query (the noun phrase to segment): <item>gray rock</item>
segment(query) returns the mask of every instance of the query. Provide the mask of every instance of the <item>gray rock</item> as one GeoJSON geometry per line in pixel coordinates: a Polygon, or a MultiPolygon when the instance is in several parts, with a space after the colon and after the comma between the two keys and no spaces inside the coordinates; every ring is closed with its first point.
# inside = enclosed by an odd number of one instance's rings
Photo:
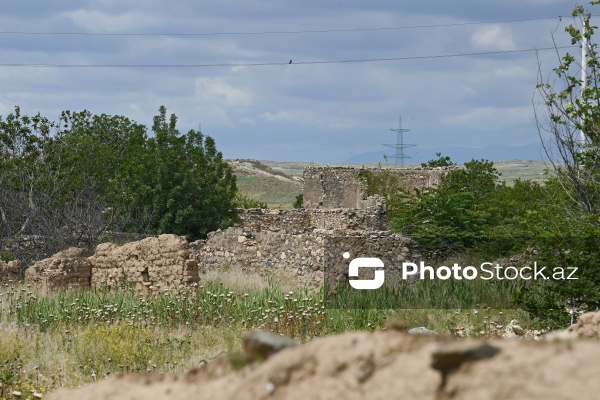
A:
{"type": "Polygon", "coordinates": [[[415,327],[417,328],[412,328],[408,330],[409,335],[410,334],[423,335],[434,335],[438,334],[434,331],[430,330],[425,327],[415,327]]]}

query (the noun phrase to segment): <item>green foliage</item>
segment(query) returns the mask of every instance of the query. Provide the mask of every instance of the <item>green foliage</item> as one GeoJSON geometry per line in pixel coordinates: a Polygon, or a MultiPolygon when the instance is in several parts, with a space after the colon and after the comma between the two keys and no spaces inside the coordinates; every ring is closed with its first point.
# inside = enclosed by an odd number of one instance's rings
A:
{"type": "Polygon", "coordinates": [[[295,201],[293,204],[293,208],[298,209],[302,208],[303,206],[304,199],[303,194],[298,194],[295,199],[295,201]]]}
{"type": "Polygon", "coordinates": [[[176,129],[176,117],[173,113],[167,122],[166,107],[160,106],[159,115],[154,117],[153,130],[156,136],[148,141],[148,158],[151,162],[150,196],[149,201],[153,206],[152,225],[159,233],[173,233],[187,236],[191,239],[205,237],[211,231],[231,225],[235,220],[234,200],[237,192],[235,176],[231,168],[222,158],[222,154],[216,150],[214,139],[197,131],[191,130],[184,136],[176,129]]]}
{"type": "Polygon", "coordinates": [[[0,261],[9,262],[14,260],[14,254],[13,254],[10,252],[0,252],[0,261]]]}
{"type": "Polygon", "coordinates": [[[236,208],[245,208],[243,209],[260,208],[264,209],[268,208],[268,204],[252,198],[243,194],[238,191],[235,198],[234,203],[236,208]]]}
{"type": "Polygon", "coordinates": [[[359,177],[360,182],[364,185],[367,196],[371,196],[377,194],[385,197],[387,208],[387,213],[393,217],[396,212],[396,207],[404,202],[410,196],[409,192],[405,189],[405,183],[402,178],[402,176],[387,168],[379,168],[375,169],[366,169],[359,177]]]}
{"type": "MultiPolygon", "coordinates": [[[[466,163],[464,169],[451,170],[443,176],[440,185],[434,190],[417,191],[416,195],[407,197],[399,204],[394,205],[395,212],[393,220],[394,228],[406,235],[414,237],[425,251],[441,255],[445,255],[451,252],[461,252],[485,240],[485,229],[493,223],[496,215],[490,204],[492,196],[498,185],[497,181],[499,174],[490,161],[480,160],[473,160],[466,163]]],[[[450,160],[444,160],[451,165],[450,160]]]]}
{"type": "Polygon", "coordinates": [[[447,167],[456,166],[456,164],[452,162],[450,157],[448,156],[442,156],[441,152],[439,152],[435,155],[439,158],[434,160],[429,160],[428,162],[420,164],[424,168],[447,167]]]}

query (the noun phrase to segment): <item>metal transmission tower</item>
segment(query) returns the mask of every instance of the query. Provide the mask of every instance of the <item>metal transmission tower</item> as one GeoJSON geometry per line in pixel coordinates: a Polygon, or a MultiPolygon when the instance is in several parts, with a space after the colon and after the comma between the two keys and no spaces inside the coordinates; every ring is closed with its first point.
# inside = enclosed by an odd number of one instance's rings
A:
{"type": "Polygon", "coordinates": [[[394,166],[397,167],[399,162],[403,167],[405,159],[410,159],[411,157],[406,155],[404,149],[417,146],[414,144],[406,144],[404,141],[404,134],[410,131],[410,129],[402,129],[402,118],[400,115],[399,120],[399,124],[397,129],[390,129],[390,131],[397,133],[397,139],[396,144],[384,144],[384,146],[395,148],[396,150],[394,155],[389,157],[394,159],[394,166]]]}

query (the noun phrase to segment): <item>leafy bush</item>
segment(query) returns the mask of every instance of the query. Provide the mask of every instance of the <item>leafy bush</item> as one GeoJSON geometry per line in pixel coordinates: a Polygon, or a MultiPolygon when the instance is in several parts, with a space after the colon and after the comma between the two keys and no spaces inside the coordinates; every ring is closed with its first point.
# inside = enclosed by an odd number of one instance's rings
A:
{"type": "MultiPolygon", "coordinates": [[[[485,241],[485,230],[495,222],[496,214],[491,201],[498,185],[497,181],[499,174],[490,161],[482,160],[473,160],[466,163],[464,169],[449,170],[442,178],[440,185],[434,189],[417,191],[415,195],[405,197],[394,205],[393,223],[395,230],[415,238],[425,251],[442,255],[446,255],[452,252],[461,252],[485,241]]],[[[443,158],[443,164],[452,165],[449,159],[443,158]]],[[[427,165],[436,165],[438,162],[432,161],[427,165]]]]}
{"type": "Polygon", "coordinates": [[[302,208],[303,206],[304,199],[303,194],[300,194],[295,197],[295,201],[293,204],[293,208],[298,209],[302,208]]]}

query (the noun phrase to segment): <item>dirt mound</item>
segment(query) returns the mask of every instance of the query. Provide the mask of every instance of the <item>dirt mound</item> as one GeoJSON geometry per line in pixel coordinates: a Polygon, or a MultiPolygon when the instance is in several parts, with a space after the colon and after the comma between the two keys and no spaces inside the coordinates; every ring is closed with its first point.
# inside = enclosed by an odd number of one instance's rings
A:
{"type": "Polygon", "coordinates": [[[572,325],[568,330],[568,331],[576,333],[580,337],[590,339],[600,339],[600,312],[590,312],[584,314],[580,316],[576,324],[572,325]]]}
{"type": "Polygon", "coordinates": [[[524,340],[500,340],[487,342],[461,341],[446,337],[409,334],[395,329],[373,333],[351,333],[316,339],[305,345],[286,348],[262,363],[249,365],[237,371],[233,371],[227,356],[223,356],[202,367],[184,374],[155,376],[144,374],[115,377],[83,388],[58,391],[47,396],[48,400],[157,399],[387,399],[395,398],[417,399],[572,399],[595,398],[600,391],[600,362],[600,343],[592,341],[562,342],[539,342],[524,340]]]}

